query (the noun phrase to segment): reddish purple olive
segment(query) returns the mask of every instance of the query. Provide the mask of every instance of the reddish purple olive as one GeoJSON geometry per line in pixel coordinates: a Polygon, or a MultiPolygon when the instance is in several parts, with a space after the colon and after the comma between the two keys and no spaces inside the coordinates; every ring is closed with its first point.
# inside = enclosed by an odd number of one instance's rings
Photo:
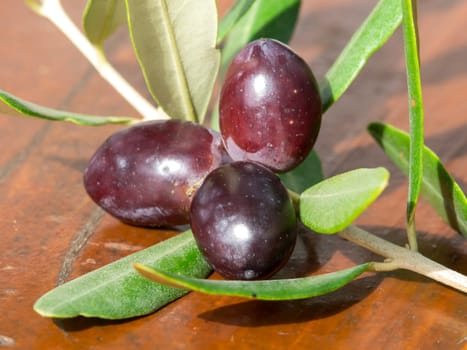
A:
{"type": "Polygon", "coordinates": [[[295,245],[297,233],[297,224],[295,211],[287,190],[276,175],[264,166],[249,162],[234,162],[225,165],[211,172],[196,193],[191,204],[191,228],[198,246],[206,259],[213,269],[226,278],[246,280],[261,279],[269,277],[280,269],[288,260],[295,245]]]}
{"type": "Polygon", "coordinates": [[[110,136],[91,158],[84,173],[84,183],[86,191],[97,204],[113,216],[128,224],[143,226],[171,226],[189,223],[189,209],[193,195],[209,172],[226,162],[229,158],[224,148],[219,134],[195,123],[170,120],[144,122],[120,131],[110,136]]]}
{"type": "Polygon", "coordinates": [[[306,62],[287,46],[275,40],[269,39],[259,39],[249,44],[239,52],[230,65],[221,92],[219,108],[221,134],[228,153],[234,161],[241,160],[253,161],[263,164],[275,172],[286,172],[299,165],[306,157],[316,141],[321,126],[322,105],[318,87],[314,76],[306,62]]]}

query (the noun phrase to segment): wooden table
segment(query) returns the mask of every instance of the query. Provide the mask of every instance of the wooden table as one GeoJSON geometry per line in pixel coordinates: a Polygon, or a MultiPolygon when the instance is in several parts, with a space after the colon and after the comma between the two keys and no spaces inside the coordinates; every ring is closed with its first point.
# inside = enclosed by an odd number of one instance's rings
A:
{"type": "MultiPolygon", "coordinates": [[[[0,345],[21,349],[153,349],[461,349],[467,346],[467,300],[463,294],[412,273],[401,271],[366,276],[329,295],[299,301],[281,302],[248,301],[230,297],[214,297],[193,293],[148,316],[124,321],[106,321],[95,319],[52,320],[41,317],[31,309],[35,300],[57,284],[172,236],[174,232],[131,227],[101,213],[87,196],[82,185],[82,173],[87,161],[99,144],[118,127],[94,128],[1,115],[0,123],[0,345]]],[[[399,31],[371,60],[347,93],[326,115],[316,148],[321,157],[326,177],[359,167],[386,166],[392,175],[388,189],[358,220],[358,224],[393,242],[405,244],[404,221],[407,180],[390,162],[364,130],[370,121],[385,121],[407,130],[407,102],[401,32],[399,31]]],[[[0,4],[0,27],[3,33],[0,51],[0,87],[23,98],[51,107],[95,114],[137,115],[100,77],[67,40],[47,21],[36,16],[18,0],[2,0],[0,4]]],[[[467,180],[467,2],[459,0],[420,0],[420,28],[426,122],[426,143],[438,153],[465,191],[467,180]]],[[[310,63],[318,78],[322,77],[353,32],[370,11],[375,1],[362,0],[305,1],[296,33],[290,45],[310,63]]],[[[300,236],[297,250],[285,272],[301,274],[321,273],[380,258],[335,236],[308,235],[300,236]]],[[[467,270],[467,247],[465,241],[440,220],[433,210],[422,200],[417,211],[420,250],[437,261],[465,274],[467,270]]],[[[148,95],[124,30],[107,43],[111,60],[138,89],[148,95]]],[[[64,1],[77,22],[86,1],[64,1]]]]}

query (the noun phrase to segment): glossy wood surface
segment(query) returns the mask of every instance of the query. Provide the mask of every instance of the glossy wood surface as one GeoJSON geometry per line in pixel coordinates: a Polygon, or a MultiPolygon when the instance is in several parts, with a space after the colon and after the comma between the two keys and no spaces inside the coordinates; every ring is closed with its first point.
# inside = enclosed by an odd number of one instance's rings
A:
{"type": "MultiPolygon", "coordinates": [[[[238,298],[209,296],[193,293],[174,302],[154,314],[126,321],[108,321],[93,319],[52,320],[41,317],[31,309],[35,300],[58,284],[174,235],[173,231],[148,230],[125,225],[100,212],[87,196],[82,185],[82,172],[88,159],[100,143],[118,127],[94,128],[0,115],[0,346],[22,349],[417,349],[462,349],[467,347],[467,300],[466,295],[406,271],[366,275],[340,290],[326,296],[298,301],[280,302],[247,301],[238,298]]],[[[316,148],[322,159],[325,175],[329,176],[358,167],[386,166],[392,173],[389,189],[358,220],[358,224],[393,242],[405,244],[404,221],[407,180],[390,162],[364,130],[370,121],[384,121],[407,130],[407,103],[401,30],[371,60],[345,96],[326,114],[316,148]]],[[[51,107],[95,114],[137,115],[134,111],[106,84],[55,27],[29,10],[19,0],[1,0],[0,5],[0,28],[2,32],[0,51],[0,88],[29,100],[51,107]]],[[[427,0],[419,2],[419,13],[426,124],[426,141],[438,154],[465,191],[467,182],[467,2],[460,0],[427,0]]],[[[369,0],[344,0],[314,1],[304,0],[299,23],[291,46],[305,58],[320,79],[375,3],[369,0]]],[[[382,258],[339,238],[306,233],[301,235],[292,259],[281,276],[300,276],[332,271],[361,262],[382,258]]],[[[422,200],[417,211],[420,250],[435,260],[465,274],[467,270],[467,246],[465,241],[438,218],[434,211],[422,200]]],[[[138,89],[149,98],[125,31],[120,31],[107,45],[111,60],[138,89]]],[[[77,23],[86,1],[65,1],[64,3],[77,23]]],[[[230,1],[219,1],[220,12],[224,11],[230,1]]]]}

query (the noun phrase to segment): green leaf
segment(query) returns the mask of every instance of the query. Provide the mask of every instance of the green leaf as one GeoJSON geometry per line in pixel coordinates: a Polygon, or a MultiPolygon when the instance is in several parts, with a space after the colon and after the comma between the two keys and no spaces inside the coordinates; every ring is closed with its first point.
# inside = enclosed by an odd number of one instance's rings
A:
{"type": "Polygon", "coordinates": [[[320,84],[320,90],[323,106],[323,112],[327,110],[332,104],[338,100],[351,84],[373,53],[383,46],[384,44],[401,23],[402,19],[401,0],[380,0],[368,17],[354,34],[332,66],[326,74],[323,81],[320,84]]]}
{"type": "Polygon", "coordinates": [[[146,0],[126,0],[129,26],[133,46],[144,75],[148,88],[155,99],[168,115],[174,118],[196,121],[203,117],[206,112],[218,70],[220,57],[219,52],[216,48],[217,18],[216,4],[214,0],[160,0],[156,1],[146,0]]]}
{"type": "Polygon", "coordinates": [[[324,179],[320,159],[316,152],[313,149],[308,156],[299,166],[292,170],[286,173],[278,174],[285,186],[291,190],[299,194],[311,186],[316,184],[324,179]]]}
{"type": "Polygon", "coordinates": [[[415,8],[412,7],[412,0],[402,0],[403,20],[403,29],[406,67],[409,103],[410,135],[409,168],[409,185],[407,203],[407,212],[406,217],[408,238],[411,249],[417,250],[416,234],[415,227],[415,211],[420,193],[423,174],[423,172],[424,122],[422,91],[420,75],[420,66],[418,40],[418,34],[416,18],[416,1],[414,1],[415,8]]]}
{"type": "Polygon", "coordinates": [[[125,0],[88,0],[83,16],[83,28],[86,35],[90,42],[97,46],[102,47],[103,42],[114,33],[116,29],[127,22],[126,15],[125,0]]]}
{"type": "Polygon", "coordinates": [[[5,91],[0,90],[0,113],[15,116],[27,116],[40,118],[55,121],[66,121],[81,125],[98,126],[108,124],[124,124],[137,121],[137,119],[129,117],[99,116],[80,114],[48,108],[21,99],[5,91]]]}
{"type": "Polygon", "coordinates": [[[335,233],[342,230],[353,222],[380,194],[386,186],[389,178],[389,172],[384,168],[380,167],[372,169],[362,168],[343,173],[327,179],[315,185],[303,192],[300,198],[300,216],[301,220],[306,226],[319,233],[335,233]]]}
{"type": "Polygon", "coordinates": [[[222,50],[222,67],[221,72],[223,72],[230,63],[234,56],[248,43],[256,39],[264,37],[276,39],[285,43],[289,41],[294,31],[298,16],[301,0],[256,0],[245,15],[240,19],[232,29],[229,34],[222,50]]]}
{"type": "Polygon", "coordinates": [[[213,280],[192,278],[178,274],[167,272],[160,268],[155,269],[139,264],[135,264],[136,270],[144,276],[158,283],[163,283],[176,287],[214,295],[234,296],[254,299],[267,300],[286,300],[303,299],[326,294],[336,290],[347,284],[368,269],[370,264],[368,263],[335,272],[325,274],[302,278],[275,280],[245,281],[229,280],[213,280]]]}
{"type": "Polygon", "coordinates": [[[230,30],[235,24],[248,10],[254,2],[254,0],[237,0],[229,11],[222,19],[219,24],[217,39],[218,45],[223,40],[230,30]]]}
{"type": "MultiPolygon", "coordinates": [[[[465,237],[467,237],[467,200],[465,195],[460,187],[446,169],[436,154],[429,147],[424,146],[423,153],[424,164],[423,165],[423,175],[421,189],[421,194],[426,200],[450,226],[465,237]]],[[[372,136],[388,156],[401,170],[404,174],[408,175],[410,147],[410,138],[408,134],[392,126],[381,123],[371,123],[368,128],[369,131],[372,136]]]]}
{"type": "Polygon", "coordinates": [[[120,319],[138,316],[150,313],[185,294],[186,291],[153,283],[142,277],[134,270],[132,264],[136,262],[142,262],[150,266],[159,268],[176,273],[183,273],[189,276],[198,277],[206,277],[210,272],[210,268],[202,256],[190,231],[187,231],[172,238],[119,260],[57,287],[41,297],[34,305],[34,310],[45,317],[66,318],[79,316],[96,317],[107,319],[120,319]]]}

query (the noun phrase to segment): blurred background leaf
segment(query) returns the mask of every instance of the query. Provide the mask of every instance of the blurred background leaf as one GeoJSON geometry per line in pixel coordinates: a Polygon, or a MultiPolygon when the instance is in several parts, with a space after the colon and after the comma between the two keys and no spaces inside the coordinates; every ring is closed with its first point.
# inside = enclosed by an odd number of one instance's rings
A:
{"type": "Polygon", "coordinates": [[[340,98],[360,72],[370,57],[380,48],[381,48],[401,23],[402,19],[401,0],[380,0],[373,10],[359,28],[353,35],[343,50],[320,83],[321,96],[323,105],[323,113],[335,102],[340,98]]]}
{"type": "Polygon", "coordinates": [[[248,10],[255,1],[256,0],[237,0],[227,13],[221,20],[218,29],[217,42],[219,45],[231,29],[237,22],[248,10]]]}
{"type": "Polygon", "coordinates": [[[83,15],[83,25],[84,31],[89,41],[96,46],[102,47],[104,41],[109,37],[122,25],[126,24],[127,21],[125,4],[125,0],[88,0],[83,15]]]}
{"type": "Polygon", "coordinates": [[[288,172],[284,173],[278,174],[285,186],[289,189],[299,194],[308,188],[319,182],[323,180],[324,178],[322,170],[321,162],[317,153],[313,149],[307,157],[299,166],[288,172]]]}

